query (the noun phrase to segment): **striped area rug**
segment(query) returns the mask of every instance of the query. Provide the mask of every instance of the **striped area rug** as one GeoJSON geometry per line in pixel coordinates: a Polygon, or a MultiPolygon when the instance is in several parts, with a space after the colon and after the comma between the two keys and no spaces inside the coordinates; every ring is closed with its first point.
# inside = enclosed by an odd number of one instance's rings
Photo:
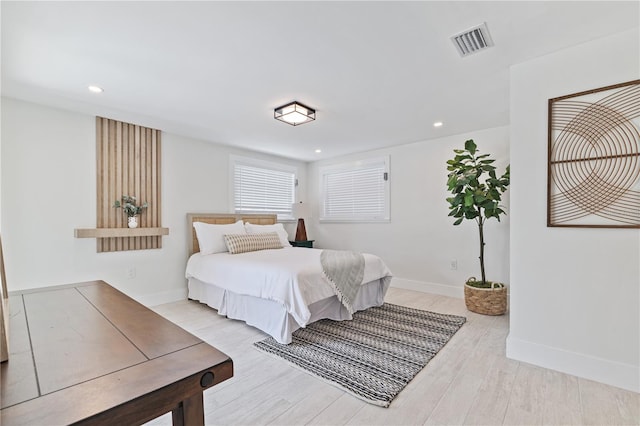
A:
{"type": "Polygon", "coordinates": [[[387,407],[398,394],[450,339],[467,320],[463,317],[435,313],[386,303],[380,307],[374,307],[354,314],[352,321],[321,320],[293,333],[293,342],[287,345],[279,344],[271,337],[253,344],[257,349],[281,358],[309,373],[322,379],[369,403],[387,407]]]}

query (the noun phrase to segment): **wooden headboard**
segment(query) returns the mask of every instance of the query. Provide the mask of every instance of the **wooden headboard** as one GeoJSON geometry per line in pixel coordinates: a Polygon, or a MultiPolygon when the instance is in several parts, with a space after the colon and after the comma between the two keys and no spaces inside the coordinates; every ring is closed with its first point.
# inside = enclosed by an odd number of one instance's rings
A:
{"type": "Polygon", "coordinates": [[[260,214],[208,213],[188,213],[187,217],[190,239],[190,255],[200,251],[197,238],[193,224],[195,222],[201,222],[211,224],[231,224],[240,220],[254,224],[263,225],[275,224],[277,220],[277,216],[273,214],[260,214]]]}

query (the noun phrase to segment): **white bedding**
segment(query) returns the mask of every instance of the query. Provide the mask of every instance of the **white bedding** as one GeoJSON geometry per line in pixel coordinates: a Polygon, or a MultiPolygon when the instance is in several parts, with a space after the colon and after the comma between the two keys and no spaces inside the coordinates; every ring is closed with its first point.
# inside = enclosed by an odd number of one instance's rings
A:
{"type": "MultiPolygon", "coordinates": [[[[264,318],[265,326],[258,324],[251,324],[269,333],[282,343],[289,343],[291,331],[326,316],[318,314],[318,307],[330,312],[340,311],[341,315],[327,315],[336,319],[347,319],[342,309],[327,278],[323,272],[320,260],[321,249],[287,247],[280,249],[264,250],[238,254],[221,253],[205,255],[198,253],[191,256],[187,264],[186,276],[189,280],[189,298],[207,303],[217,309],[221,307],[226,311],[239,313],[240,318],[248,322],[246,316],[250,315],[258,321],[261,315],[252,315],[247,310],[228,305],[237,300],[247,301],[253,298],[272,302],[274,309],[280,309],[283,313],[278,315],[289,317],[296,323],[292,325],[279,324],[277,328],[287,328],[285,333],[272,333],[273,323],[284,319],[264,318]],[[204,295],[208,293],[216,294],[214,303],[209,303],[204,295]],[[222,291],[209,292],[201,287],[208,285],[213,286],[222,291]],[[328,310],[326,304],[333,305],[328,310]]],[[[363,253],[365,260],[365,269],[361,286],[367,287],[366,291],[361,291],[358,302],[359,309],[363,309],[381,304],[389,285],[391,274],[388,268],[378,256],[363,253]]],[[[265,303],[256,302],[256,306],[263,306],[265,303]]]]}

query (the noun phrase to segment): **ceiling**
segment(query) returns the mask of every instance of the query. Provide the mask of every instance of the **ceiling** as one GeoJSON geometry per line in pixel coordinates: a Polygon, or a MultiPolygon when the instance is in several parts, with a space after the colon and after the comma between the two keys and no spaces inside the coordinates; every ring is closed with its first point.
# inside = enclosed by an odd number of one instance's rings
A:
{"type": "Polygon", "coordinates": [[[1,2],[1,95],[130,122],[194,138],[309,161],[509,124],[509,66],[567,47],[639,26],[640,12],[638,1],[462,2],[361,2],[268,2],[10,2],[1,2]],[[496,46],[461,59],[449,37],[485,21],[496,46]],[[294,127],[273,119],[273,109],[294,99],[317,109],[317,121],[294,127]],[[98,95],[87,90],[88,85],[98,85],[105,90],[98,95]],[[435,120],[445,124],[434,129],[435,120]]]}

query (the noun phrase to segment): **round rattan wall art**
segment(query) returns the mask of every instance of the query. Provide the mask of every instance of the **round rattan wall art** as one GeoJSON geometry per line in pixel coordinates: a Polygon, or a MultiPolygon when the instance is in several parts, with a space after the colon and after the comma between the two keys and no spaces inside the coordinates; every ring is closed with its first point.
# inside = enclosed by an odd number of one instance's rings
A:
{"type": "Polygon", "coordinates": [[[630,82],[566,96],[549,100],[548,192],[547,226],[595,227],[640,227],[640,80],[630,82]]]}

